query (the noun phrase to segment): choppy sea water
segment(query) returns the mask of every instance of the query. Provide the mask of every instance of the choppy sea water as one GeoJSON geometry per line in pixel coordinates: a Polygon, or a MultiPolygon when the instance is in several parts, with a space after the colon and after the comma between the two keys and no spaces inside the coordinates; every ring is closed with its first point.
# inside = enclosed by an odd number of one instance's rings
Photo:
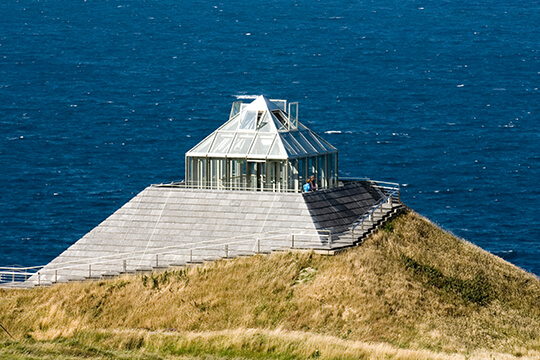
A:
{"type": "Polygon", "coordinates": [[[540,274],[540,171],[540,59],[540,1],[469,0],[417,1],[244,1],[16,0],[0,2],[0,131],[0,265],[45,265],[149,184],[183,179],[184,153],[227,119],[231,104],[239,95],[261,94],[300,102],[300,121],[337,146],[340,152],[340,174],[403,183],[402,199],[406,204],[446,229],[531,272],[540,274]]]}

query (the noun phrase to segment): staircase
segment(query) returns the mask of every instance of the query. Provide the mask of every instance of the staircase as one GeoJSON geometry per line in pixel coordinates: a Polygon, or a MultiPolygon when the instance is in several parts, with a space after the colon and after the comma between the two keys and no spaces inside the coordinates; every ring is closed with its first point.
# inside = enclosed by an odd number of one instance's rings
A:
{"type": "Polygon", "coordinates": [[[387,183],[380,183],[371,182],[372,190],[380,195],[379,200],[369,209],[362,214],[346,231],[336,235],[332,241],[332,248],[342,248],[361,245],[363,241],[385,223],[406,210],[406,206],[400,201],[400,193],[399,184],[387,183]]]}

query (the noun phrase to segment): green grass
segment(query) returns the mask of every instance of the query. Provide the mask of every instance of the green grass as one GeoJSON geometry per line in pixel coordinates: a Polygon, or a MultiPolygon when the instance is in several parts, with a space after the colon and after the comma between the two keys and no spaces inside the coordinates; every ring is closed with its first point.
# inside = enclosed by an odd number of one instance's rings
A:
{"type": "Polygon", "coordinates": [[[411,212],[398,217],[359,246],[334,256],[322,256],[311,253],[289,252],[218,261],[208,266],[100,281],[64,284],[30,290],[0,290],[0,322],[16,339],[11,341],[5,332],[0,335],[0,358],[133,358],[137,359],[180,358],[208,359],[231,358],[296,359],[326,358],[434,359],[459,358],[540,358],[540,283],[536,277],[477,247],[445,232],[417,214],[411,212]]]}
{"type": "Polygon", "coordinates": [[[266,331],[243,330],[210,333],[181,335],[168,333],[152,333],[137,331],[110,332],[102,331],[86,331],[75,334],[69,338],[59,337],[53,340],[42,340],[26,339],[19,341],[8,341],[0,342],[0,359],[184,359],[274,359],[278,360],[313,359],[394,359],[398,360],[439,359],[453,359],[453,357],[424,350],[410,350],[398,349],[388,345],[345,341],[318,335],[293,333],[278,331],[266,331]]]}
{"type": "Polygon", "coordinates": [[[452,292],[461,296],[463,300],[475,303],[479,305],[485,306],[491,302],[495,296],[489,281],[482,271],[476,274],[472,279],[464,280],[460,279],[455,276],[445,276],[442,271],[432,266],[421,264],[409,257],[402,255],[402,259],[407,269],[411,269],[415,275],[421,278],[424,284],[440,289],[447,292],[452,292]]]}

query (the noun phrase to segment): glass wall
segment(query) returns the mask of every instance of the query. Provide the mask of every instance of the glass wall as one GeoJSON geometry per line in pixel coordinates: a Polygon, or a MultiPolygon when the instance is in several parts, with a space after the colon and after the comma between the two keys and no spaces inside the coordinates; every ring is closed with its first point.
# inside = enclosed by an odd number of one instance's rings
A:
{"type": "Polygon", "coordinates": [[[337,157],[336,153],[285,160],[264,160],[233,158],[220,158],[186,157],[186,181],[188,186],[198,188],[263,191],[302,191],[302,186],[307,182],[311,175],[315,175],[315,180],[319,189],[331,188],[337,185],[337,157]]]}

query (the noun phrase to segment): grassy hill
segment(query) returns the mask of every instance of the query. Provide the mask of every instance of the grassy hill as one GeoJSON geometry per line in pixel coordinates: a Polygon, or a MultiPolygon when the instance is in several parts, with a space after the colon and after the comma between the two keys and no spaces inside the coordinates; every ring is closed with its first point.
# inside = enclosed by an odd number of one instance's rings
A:
{"type": "Polygon", "coordinates": [[[334,359],[485,359],[540,358],[540,282],[536,277],[469,243],[452,236],[412,211],[388,223],[362,245],[334,256],[323,256],[305,252],[288,252],[219,261],[206,266],[139,276],[126,276],[112,280],[65,284],[31,290],[0,290],[0,322],[11,334],[0,332],[0,358],[21,359],[123,358],[128,359],[216,359],[224,358],[299,359],[315,358],[334,359]]]}

